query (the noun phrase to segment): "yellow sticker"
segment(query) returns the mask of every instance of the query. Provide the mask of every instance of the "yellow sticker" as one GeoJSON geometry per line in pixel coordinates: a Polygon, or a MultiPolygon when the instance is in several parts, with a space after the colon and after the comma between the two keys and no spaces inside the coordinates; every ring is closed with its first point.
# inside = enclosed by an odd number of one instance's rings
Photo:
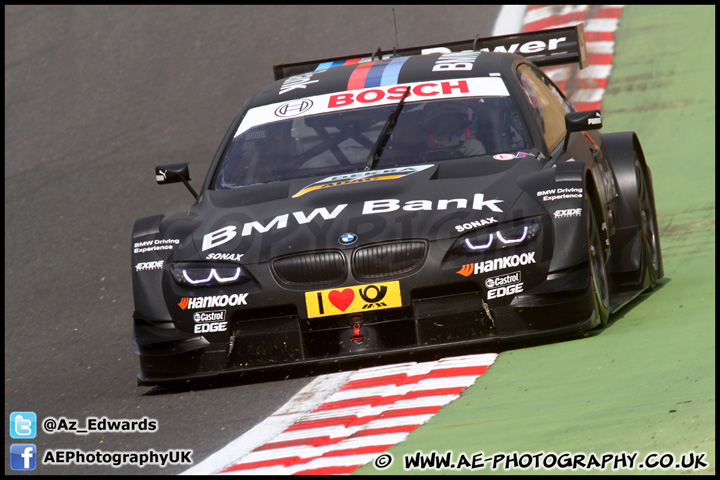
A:
{"type": "Polygon", "coordinates": [[[318,190],[337,186],[374,181],[398,179],[414,173],[420,172],[434,166],[432,165],[409,166],[387,169],[359,172],[332,176],[306,186],[292,197],[296,198],[310,192],[318,190]]]}
{"type": "Polygon", "coordinates": [[[382,309],[401,307],[402,303],[399,280],[383,283],[360,285],[305,293],[306,305],[309,318],[337,315],[382,309]]]}
{"type": "Polygon", "coordinates": [[[301,190],[292,197],[295,198],[315,190],[317,190],[336,186],[380,180],[397,179],[406,175],[387,175],[385,176],[378,176],[365,178],[349,179],[331,182],[314,184],[306,187],[301,190]]]}

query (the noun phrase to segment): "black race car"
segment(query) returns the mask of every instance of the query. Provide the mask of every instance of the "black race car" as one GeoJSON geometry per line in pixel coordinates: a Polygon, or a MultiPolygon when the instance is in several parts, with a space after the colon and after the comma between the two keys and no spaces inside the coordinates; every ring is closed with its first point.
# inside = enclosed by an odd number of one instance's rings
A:
{"type": "Polygon", "coordinates": [[[233,121],[218,150],[199,194],[190,186],[187,163],[155,167],[158,184],[183,182],[197,199],[187,215],[147,217],[136,221],[131,239],[134,299],[134,349],[140,360],[139,385],[151,385],[292,365],[310,366],[327,362],[554,336],[603,327],[611,313],[656,283],[663,274],[651,174],[634,132],[599,134],[603,119],[599,111],[578,112],[538,67],[571,62],[586,63],[582,25],[573,27],[275,66],[275,80],[252,97],[233,121]]]}

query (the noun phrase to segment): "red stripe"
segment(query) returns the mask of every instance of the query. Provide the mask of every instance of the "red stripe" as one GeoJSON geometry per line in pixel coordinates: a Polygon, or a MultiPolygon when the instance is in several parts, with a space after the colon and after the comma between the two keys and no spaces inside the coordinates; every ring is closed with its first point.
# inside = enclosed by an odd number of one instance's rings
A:
{"type": "Polygon", "coordinates": [[[608,53],[601,54],[588,54],[588,65],[611,65],[613,61],[613,55],[608,53]]]}
{"type": "Polygon", "coordinates": [[[227,468],[218,473],[226,473],[236,471],[276,466],[280,465],[285,466],[289,466],[297,463],[301,460],[300,457],[295,456],[293,457],[289,457],[265,460],[234,465],[227,468]]]}
{"type": "Polygon", "coordinates": [[[458,367],[452,368],[444,368],[433,370],[424,376],[424,378],[440,378],[447,377],[481,375],[487,371],[488,367],[487,365],[481,365],[479,366],[458,367]]]}
{"type": "Polygon", "coordinates": [[[576,78],[576,83],[578,88],[599,88],[604,89],[607,87],[608,79],[606,78],[576,78]]]}
{"type": "Polygon", "coordinates": [[[386,445],[373,445],[341,450],[334,450],[326,453],[321,456],[315,458],[330,457],[345,456],[365,454],[372,453],[380,453],[395,445],[393,444],[388,444],[386,445]]]}
{"type": "MultiPolygon", "coordinates": [[[[528,32],[551,29],[556,28],[560,25],[563,25],[565,22],[559,20],[560,17],[554,16],[543,19],[534,22],[528,23],[524,26],[524,31],[528,32]]],[[[574,22],[575,23],[580,23],[585,20],[581,19],[574,22]]]]}
{"type": "Polygon", "coordinates": [[[389,427],[377,428],[374,429],[372,428],[361,430],[352,435],[351,434],[351,438],[360,437],[389,434],[396,433],[407,433],[411,432],[422,424],[415,424],[411,425],[402,425],[389,427]]]}
{"type": "Polygon", "coordinates": [[[292,431],[326,427],[337,426],[343,426],[345,427],[361,425],[367,423],[376,417],[376,414],[362,417],[354,416],[336,417],[327,419],[313,420],[297,423],[285,430],[286,431],[292,431]]]}
{"type": "Polygon", "coordinates": [[[376,417],[381,419],[408,416],[430,414],[435,414],[442,407],[439,405],[437,406],[416,407],[404,409],[389,410],[384,412],[376,417]]]}
{"type": "Polygon", "coordinates": [[[599,102],[574,102],[575,107],[578,111],[595,110],[601,110],[602,108],[602,101],[597,101],[599,102]]]}
{"type": "MultiPolygon", "coordinates": [[[[524,32],[554,28],[562,25],[582,22],[586,22],[592,19],[619,19],[622,13],[623,7],[605,6],[592,12],[588,9],[581,11],[577,11],[562,15],[561,14],[551,15],[542,19],[531,22],[527,22],[524,26],[524,32]]],[[[531,6],[527,8],[526,14],[546,7],[548,6],[537,5],[539,6],[531,6]]],[[[586,41],[596,41],[590,38],[594,34],[604,32],[589,32],[585,31],[586,41]]]]}
{"type": "MultiPolygon", "coordinates": [[[[233,465],[218,473],[228,473],[233,471],[237,471],[271,467],[281,465],[287,467],[287,466],[310,463],[312,461],[319,458],[357,455],[371,453],[380,453],[395,445],[393,444],[385,444],[383,445],[372,445],[346,449],[334,450],[326,453],[320,456],[301,458],[297,456],[278,458],[233,465]]],[[[326,467],[330,469],[335,467],[326,467]]]]}
{"type": "Polygon", "coordinates": [[[360,64],[353,70],[349,80],[347,89],[351,90],[364,88],[365,81],[369,70],[376,62],[367,62],[360,64]]]}
{"type": "Polygon", "coordinates": [[[357,417],[355,416],[344,416],[342,417],[335,417],[326,419],[310,420],[296,423],[286,429],[286,432],[311,428],[315,428],[333,426],[342,425],[346,426],[355,421],[357,417]]]}
{"type": "MultiPolygon", "coordinates": [[[[389,444],[385,445],[374,445],[334,451],[328,452],[319,457],[310,458],[309,460],[314,460],[318,458],[335,457],[358,455],[377,453],[382,453],[395,444],[389,444]]],[[[347,474],[352,472],[363,465],[361,464],[357,465],[336,466],[328,467],[320,467],[312,469],[302,470],[295,473],[295,475],[332,474],[347,474]]]]}
{"type": "Polygon", "coordinates": [[[275,467],[280,466],[287,467],[295,465],[299,465],[306,464],[319,457],[309,457],[303,458],[296,456],[292,456],[290,457],[275,458],[271,459],[244,463],[234,465],[218,473],[225,473],[233,471],[246,470],[251,470],[261,468],[275,467]]]}
{"type": "Polygon", "coordinates": [[[554,21],[554,17],[548,17],[548,18],[529,23],[524,26],[524,31],[527,32],[542,30],[553,28],[558,24],[554,21]]]}
{"type": "Polygon", "coordinates": [[[346,427],[366,424],[376,418],[390,418],[406,416],[430,414],[436,413],[442,406],[436,406],[414,407],[402,409],[388,410],[378,415],[372,415],[360,417],[354,416],[334,417],[334,418],[314,420],[296,423],[285,430],[285,432],[341,425],[346,427]]]}
{"type": "Polygon", "coordinates": [[[315,412],[333,410],[353,407],[366,405],[369,406],[379,406],[393,404],[404,397],[402,395],[395,395],[391,396],[379,396],[361,397],[323,404],[316,408],[315,412]]]}
{"type": "Polygon", "coordinates": [[[558,81],[554,82],[557,87],[563,92],[565,92],[566,88],[567,80],[560,80],[562,81],[558,81]]]}
{"type": "Polygon", "coordinates": [[[585,35],[586,44],[588,42],[610,42],[614,41],[614,32],[593,31],[587,32],[586,30],[585,35]]]}
{"type": "Polygon", "coordinates": [[[405,374],[395,374],[397,375],[392,375],[377,377],[356,380],[350,381],[343,386],[339,391],[343,391],[352,389],[369,388],[379,386],[390,385],[407,384],[406,379],[409,377],[405,374]]]}
{"type": "Polygon", "coordinates": [[[323,467],[319,468],[300,471],[295,473],[295,475],[337,475],[350,474],[362,465],[355,465],[353,466],[343,466],[323,467]]]}
{"type": "MultiPolygon", "coordinates": [[[[377,395],[375,396],[361,397],[325,403],[316,408],[313,412],[319,412],[323,411],[340,409],[373,404],[384,397],[377,395]]],[[[396,396],[391,398],[397,398],[396,396]]]]}
{"type": "Polygon", "coordinates": [[[604,6],[595,12],[592,17],[594,19],[618,19],[621,15],[624,7],[604,6]]]}
{"type": "Polygon", "coordinates": [[[408,399],[412,399],[432,396],[455,395],[459,394],[467,387],[450,387],[446,388],[437,388],[430,390],[421,390],[408,392],[404,397],[403,395],[403,400],[408,399]]]}
{"type": "Polygon", "coordinates": [[[345,437],[339,437],[331,438],[327,436],[321,436],[319,437],[312,437],[295,439],[291,440],[267,443],[255,449],[254,451],[259,451],[268,450],[291,447],[304,445],[309,446],[323,446],[336,444],[343,440],[345,437]]]}
{"type": "Polygon", "coordinates": [[[402,400],[433,396],[450,395],[455,395],[460,393],[467,387],[463,386],[458,387],[438,388],[411,391],[402,395],[361,397],[322,404],[314,412],[326,411],[354,407],[366,405],[371,406],[378,406],[395,404],[397,401],[402,400]]]}
{"type": "Polygon", "coordinates": [[[405,395],[392,395],[394,396],[389,396],[383,397],[375,403],[372,405],[374,406],[391,405],[395,403],[400,400],[405,398],[405,395]]]}
{"type": "MultiPolygon", "coordinates": [[[[349,436],[331,438],[327,436],[313,437],[276,442],[267,443],[255,449],[254,451],[260,451],[300,446],[304,445],[317,447],[338,444],[344,440],[351,437],[361,437],[393,433],[406,432],[411,432],[422,424],[413,424],[411,425],[402,425],[396,426],[361,430],[349,436]]],[[[377,417],[372,417],[367,423],[377,417]]]]}
{"type": "Polygon", "coordinates": [[[397,386],[415,384],[424,378],[424,375],[417,375],[409,376],[405,374],[395,375],[357,380],[348,382],[349,383],[345,385],[338,391],[344,391],[358,389],[370,388],[386,386],[397,386]]]}
{"type": "Polygon", "coordinates": [[[426,378],[437,378],[461,376],[470,376],[474,375],[479,376],[485,373],[488,368],[487,364],[486,365],[475,366],[448,368],[432,370],[426,374],[409,376],[405,374],[401,374],[370,378],[351,381],[344,385],[339,391],[367,388],[390,385],[401,385],[414,384],[426,378]]]}
{"type": "Polygon", "coordinates": [[[587,10],[578,11],[554,17],[554,25],[561,25],[571,23],[579,23],[584,21],[586,16],[587,10]]]}

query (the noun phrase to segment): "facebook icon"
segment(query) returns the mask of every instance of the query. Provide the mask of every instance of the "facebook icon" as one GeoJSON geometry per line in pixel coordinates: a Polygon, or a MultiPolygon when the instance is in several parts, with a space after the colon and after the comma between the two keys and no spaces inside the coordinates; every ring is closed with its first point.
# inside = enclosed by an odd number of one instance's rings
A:
{"type": "Polygon", "coordinates": [[[19,471],[28,471],[36,469],[36,456],[37,448],[35,444],[12,444],[10,447],[10,466],[12,470],[19,471]]]}

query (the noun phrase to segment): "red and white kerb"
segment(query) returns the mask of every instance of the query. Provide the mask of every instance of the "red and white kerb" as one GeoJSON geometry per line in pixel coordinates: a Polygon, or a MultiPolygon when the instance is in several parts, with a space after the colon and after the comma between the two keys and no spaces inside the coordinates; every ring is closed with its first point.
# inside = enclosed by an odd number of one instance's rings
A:
{"type": "Polygon", "coordinates": [[[586,45],[588,56],[588,67],[582,70],[570,65],[543,68],[543,70],[561,90],[572,92],[569,99],[573,102],[578,111],[586,110],[601,109],[602,100],[612,68],[614,52],[614,33],[617,29],[623,6],[619,5],[532,5],[527,8],[523,30],[526,32],[575,25],[582,22],[584,26],[586,45]]]}
{"type": "Polygon", "coordinates": [[[400,364],[364,369],[353,373],[345,384],[316,408],[302,417],[268,442],[258,447],[218,473],[225,474],[265,475],[270,474],[348,474],[372,460],[390,447],[404,440],[408,434],[429,420],[445,405],[458,398],[463,390],[474,383],[496,359],[497,353],[445,358],[434,362],[400,364]]]}

